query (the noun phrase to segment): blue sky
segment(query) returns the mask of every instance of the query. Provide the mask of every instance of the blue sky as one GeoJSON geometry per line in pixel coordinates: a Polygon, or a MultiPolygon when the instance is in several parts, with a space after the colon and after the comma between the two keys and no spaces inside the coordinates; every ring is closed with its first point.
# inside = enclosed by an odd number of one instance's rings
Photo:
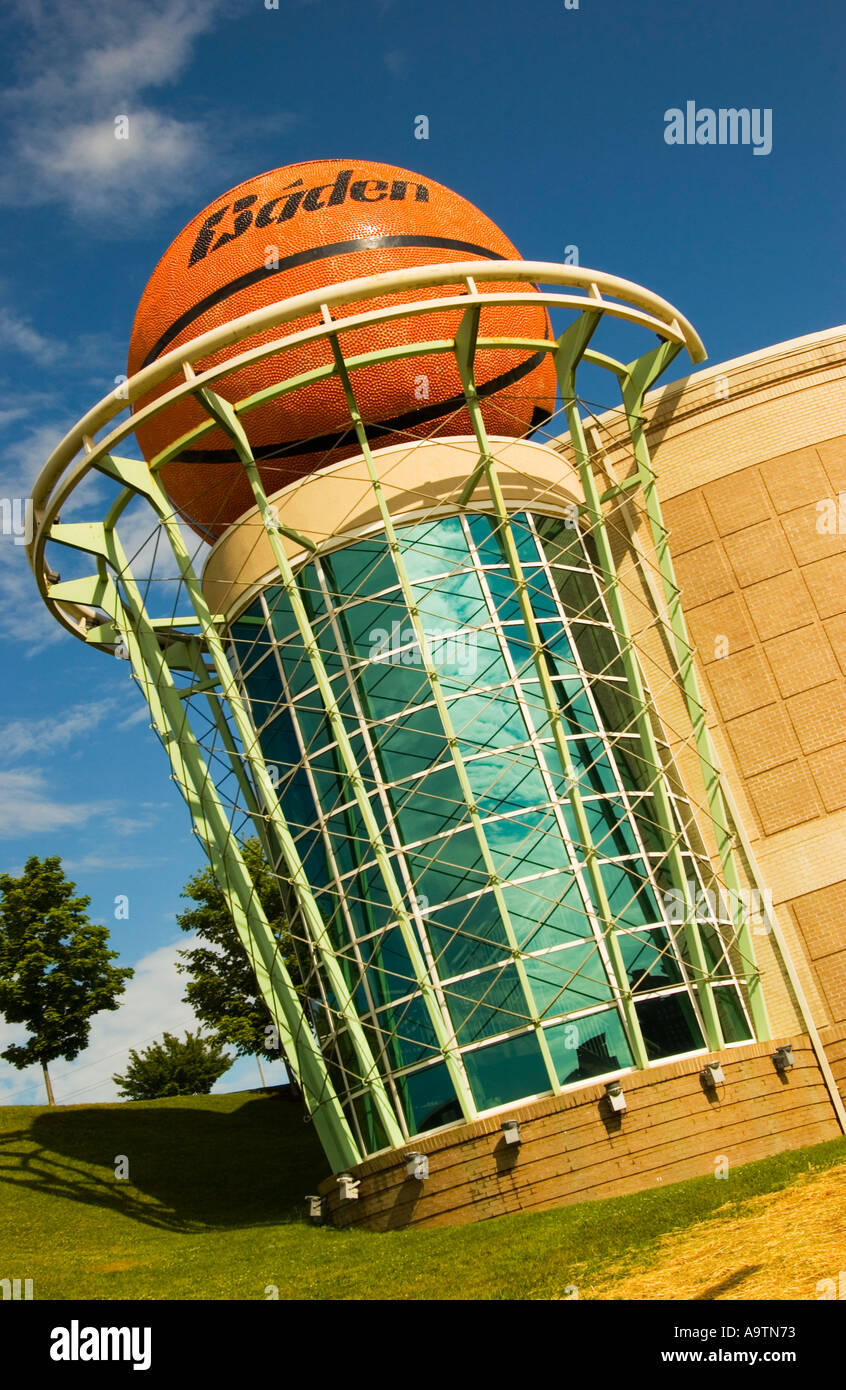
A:
{"type": "MultiPolygon", "coordinates": [[[[580,0],[576,10],[557,0],[444,0],[277,0],[162,0],[129,6],[125,0],[16,0],[0,14],[3,240],[0,250],[0,497],[24,497],[53,444],[122,374],[135,306],[156,260],[189,218],[226,189],[258,172],[309,158],[351,156],[402,165],[457,189],[498,223],[526,257],[559,261],[576,244],[580,263],[638,281],[676,303],[698,329],[714,363],[844,321],[844,12],[839,0],[712,0],[706,7],[665,0],[580,0]],[[664,139],[666,109],[695,105],[770,109],[773,151],[757,157],[749,146],[670,146],[664,139]],[[114,120],[126,114],[134,136],[115,141],[114,120]],[[418,115],[429,117],[429,139],[413,137],[418,115]]],[[[4,659],[0,668],[0,869],[17,874],[29,854],[58,854],[136,976],[123,1009],[96,1023],[92,1047],[77,1063],[54,1065],[59,1101],[110,1099],[110,1073],[125,1062],[127,1049],[192,1024],[172,958],[185,939],[174,922],[181,886],[202,860],[128,669],[66,638],[42,611],[21,547],[0,535],[0,606],[4,659]],[[114,920],[115,897],[129,896],[130,920],[114,920]]],[[[0,1064],[0,1101],[40,1101],[39,1080],[0,1064]]],[[[255,1065],[247,1060],[223,1078],[222,1089],[257,1083],[255,1065]]]]}

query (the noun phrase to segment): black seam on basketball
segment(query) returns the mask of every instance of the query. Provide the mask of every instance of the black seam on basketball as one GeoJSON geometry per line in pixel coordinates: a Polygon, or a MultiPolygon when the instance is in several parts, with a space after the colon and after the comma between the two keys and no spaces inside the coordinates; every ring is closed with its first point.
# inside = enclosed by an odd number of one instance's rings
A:
{"type": "MultiPolygon", "coordinates": [[[[464,393],[443,401],[364,427],[368,440],[435,420],[467,405],[464,393]]],[[[330,452],[355,432],[350,424],[345,430],[306,440],[259,446],[254,449],[254,458],[259,462],[269,459],[284,461],[286,455],[297,455],[330,452]]],[[[495,393],[529,375],[545,359],[545,352],[538,352],[516,367],[477,386],[477,395],[482,398],[495,393]]],[[[229,463],[239,461],[240,456],[234,449],[206,450],[184,450],[172,463],[229,463]]]]}
{"type": "Polygon", "coordinates": [[[484,259],[503,260],[507,257],[475,244],[443,237],[428,236],[398,235],[394,236],[361,238],[310,248],[282,259],[277,266],[261,266],[238,277],[204,298],[174,321],[142,361],[141,368],[149,366],[182,330],[209,309],[240,291],[273,275],[318,260],[330,257],[351,254],[362,250],[404,247],[423,247],[461,251],[475,254],[484,259]]]}

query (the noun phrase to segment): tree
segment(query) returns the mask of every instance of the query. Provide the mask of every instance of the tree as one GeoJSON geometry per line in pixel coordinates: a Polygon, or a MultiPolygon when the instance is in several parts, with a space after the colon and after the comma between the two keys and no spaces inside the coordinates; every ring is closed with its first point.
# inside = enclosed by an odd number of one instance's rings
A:
{"type": "Polygon", "coordinates": [[[24,1024],[32,1035],[24,1044],[10,1045],[0,1055],[18,1069],[41,1063],[49,1105],[55,1104],[48,1065],[59,1057],[71,1061],[88,1045],[91,1018],[102,1010],[116,1011],[127,980],[135,974],[131,968],[110,965],[119,953],[108,949],[108,928],[90,922],[86,914],[91,898],[74,896],[76,885],[65,877],[58,855],[41,861],[34,855],[27,860],[20,878],[0,874],[0,1012],[9,1024],[24,1024]]]}
{"type": "Polygon", "coordinates": [[[208,1094],[214,1084],[231,1066],[232,1060],[215,1040],[186,1032],[185,1041],[165,1031],[162,1043],[153,1043],[141,1053],[131,1050],[125,1075],[114,1075],[112,1079],[119,1086],[121,1097],[132,1100],[154,1099],[163,1097],[208,1094]]]}
{"type": "MultiPolygon", "coordinates": [[[[195,932],[203,944],[178,952],[183,962],[176,967],[191,976],[184,998],[193,1008],[197,1018],[211,1029],[215,1038],[234,1047],[238,1055],[252,1055],[269,1060],[285,1059],[270,1012],[259,990],[256,977],[234,925],[223,893],[210,868],[205,868],[194,874],[181,894],[198,905],[177,915],[176,921],[185,932],[195,932]]],[[[302,989],[302,979],[280,885],[267,862],[257,837],[243,842],[241,852],[285,964],[297,987],[302,989]]]]}

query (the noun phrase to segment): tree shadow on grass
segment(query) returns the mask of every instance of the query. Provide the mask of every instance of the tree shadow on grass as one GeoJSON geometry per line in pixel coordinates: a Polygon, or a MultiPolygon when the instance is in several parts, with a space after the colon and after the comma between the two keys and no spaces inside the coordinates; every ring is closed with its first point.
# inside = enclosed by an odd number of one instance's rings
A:
{"type": "Polygon", "coordinates": [[[313,1126],[304,1122],[305,1108],[276,1093],[245,1097],[239,1106],[224,1111],[214,1105],[217,1098],[197,1097],[189,1103],[166,1102],[71,1108],[37,1113],[29,1127],[0,1133],[0,1184],[98,1207],[164,1230],[187,1232],[304,1220],[304,1197],[329,1173],[313,1126]],[[125,1180],[115,1174],[128,1170],[125,1180]]]}

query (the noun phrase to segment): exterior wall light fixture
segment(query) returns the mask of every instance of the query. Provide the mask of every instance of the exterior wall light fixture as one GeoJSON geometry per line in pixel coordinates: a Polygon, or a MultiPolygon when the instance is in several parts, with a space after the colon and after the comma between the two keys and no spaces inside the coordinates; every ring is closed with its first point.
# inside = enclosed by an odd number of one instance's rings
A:
{"type": "Polygon", "coordinates": [[[619,1081],[606,1083],[605,1093],[610,1105],[613,1112],[624,1112],[627,1107],[621,1084],[619,1081]]]}
{"type": "Polygon", "coordinates": [[[358,1200],[359,1194],[360,1180],[355,1178],[349,1173],[344,1172],[338,1175],[337,1180],[339,1191],[339,1197],[342,1202],[347,1201],[358,1200]]]}
{"type": "Polygon", "coordinates": [[[725,1084],[725,1074],[722,1065],[718,1062],[708,1062],[704,1067],[700,1074],[702,1081],[706,1088],[716,1089],[720,1085],[725,1084]]]}
{"type": "Polygon", "coordinates": [[[409,1177],[418,1181],[422,1181],[429,1177],[429,1161],[427,1155],[413,1150],[405,1155],[405,1162],[406,1172],[409,1177]]]}

